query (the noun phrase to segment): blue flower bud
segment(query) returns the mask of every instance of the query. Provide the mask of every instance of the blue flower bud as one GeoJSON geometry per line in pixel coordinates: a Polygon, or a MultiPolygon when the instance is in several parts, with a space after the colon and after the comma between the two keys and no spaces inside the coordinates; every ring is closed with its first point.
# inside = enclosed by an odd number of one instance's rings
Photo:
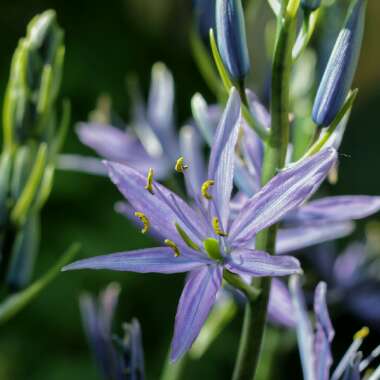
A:
{"type": "Polygon", "coordinates": [[[353,0],[344,26],[340,32],[328,62],[320,84],[317,93],[314,103],[312,116],[315,123],[320,126],[328,126],[335,118],[344,103],[352,84],[353,79],[357,66],[360,52],[364,29],[366,0],[353,0]]]}
{"type": "Polygon", "coordinates": [[[243,10],[241,0],[216,0],[216,20],[217,42],[220,54],[227,69],[232,78],[239,81],[245,77],[250,68],[250,64],[246,36],[243,10]]]}
{"type": "Polygon", "coordinates": [[[193,7],[195,18],[196,26],[198,31],[200,35],[203,39],[208,40],[209,32],[210,29],[215,29],[215,6],[216,0],[193,0],[193,7]]]}
{"type": "Polygon", "coordinates": [[[304,10],[313,11],[320,7],[321,3],[321,0],[301,0],[301,5],[304,10]]]}

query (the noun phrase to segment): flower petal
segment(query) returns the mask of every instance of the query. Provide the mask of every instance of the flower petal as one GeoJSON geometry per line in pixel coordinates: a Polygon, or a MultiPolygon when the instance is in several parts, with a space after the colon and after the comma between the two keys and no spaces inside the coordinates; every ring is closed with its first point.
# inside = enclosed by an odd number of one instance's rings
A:
{"type": "Polygon", "coordinates": [[[320,282],[315,290],[314,305],[314,310],[316,318],[316,330],[314,342],[315,360],[315,366],[318,380],[328,380],[330,368],[333,361],[330,346],[334,336],[334,331],[330,319],[326,301],[326,292],[327,288],[326,283],[320,282]]]}
{"type": "Polygon", "coordinates": [[[58,161],[57,165],[60,170],[65,170],[97,175],[102,176],[107,176],[107,171],[99,158],[84,156],[73,154],[60,154],[58,157],[58,161]]]}
{"type": "Polygon", "coordinates": [[[104,269],[118,271],[124,271],[142,273],[162,273],[166,274],[186,272],[214,262],[201,255],[189,249],[181,249],[181,253],[179,257],[174,256],[173,250],[168,247],[158,247],[132,251],[117,253],[94,257],[77,261],[64,267],[63,271],[71,270],[90,269],[104,269]]]}
{"type": "Polygon", "coordinates": [[[299,261],[293,257],[287,256],[274,256],[264,252],[247,249],[240,249],[232,252],[230,256],[226,260],[225,267],[232,272],[241,275],[248,275],[258,277],[281,276],[285,276],[302,272],[299,261]]]}
{"type": "Polygon", "coordinates": [[[270,295],[268,306],[268,317],[271,322],[285,327],[292,328],[296,327],[296,321],[294,317],[292,302],[288,288],[284,284],[284,283],[276,278],[272,279],[270,295]]]}
{"type": "MultiPolygon", "coordinates": [[[[110,177],[112,181],[118,188],[135,210],[144,213],[148,219],[151,227],[160,235],[175,241],[178,241],[179,236],[175,227],[175,223],[179,223],[193,241],[200,243],[200,237],[204,231],[202,222],[194,210],[189,207],[183,200],[166,188],[155,182],[154,185],[155,189],[153,194],[144,189],[146,182],[146,178],[142,176],[139,172],[125,165],[116,163],[106,162],[110,177]],[[186,221],[168,205],[175,204],[186,217],[186,221]],[[159,192],[167,199],[166,203],[158,193],[159,192]]],[[[180,238],[178,242],[183,242],[180,238]]]]}
{"type": "Polygon", "coordinates": [[[174,107],[174,81],[171,73],[163,63],[159,62],[152,67],[152,77],[150,90],[149,94],[147,116],[148,122],[154,132],[160,141],[161,145],[165,147],[165,151],[173,162],[178,158],[179,149],[175,131],[173,118],[174,114],[173,105],[174,107]]]}
{"type": "Polygon", "coordinates": [[[335,149],[329,148],[309,158],[304,160],[292,167],[281,172],[277,175],[246,203],[245,207],[236,218],[233,223],[230,230],[230,240],[235,246],[250,240],[261,230],[277,222],[290,211],[299,206],[316,191],[318,187],[324,179],[335,162],[337,155],[335,149]]]}
{"type": "Polygon", "coordinates": [[[293,218],[304,221],[314,220],[331,221],[335,222],[362,219],[380,211],[380,197],[376,196],[352,195],[354,196],[336,196],[326,197],[309,202],[300,208],[294,213],[293,218]]]}
{"type": "Polygon", "coordinates": [[[200,133],[208,145],[212,146],[213,141],[216,128],[221,116],[221,112],[218,106],[209,106],[201,94],[197,93],[191,98],[191,104],[192,112],[195,122],[196,126],[199,130],[200,133]]]}
{"type": "Polygon", "coordinates": [[[235,157],[235,148],[237,141],[239,129],[241,124],[240,97],[235,88],[230,91],[230,96],[224,113],[222,119],[219,124],[216,133],[214,143],[211,150],[208,175],[210,179],[216,181],[211,192],[215,200],[215,204],[220,217],[223,228],[226,229],[229,213],[229,203],[233,186],[234,163],[235,157]]]}
{"type": "Polygon", "coordinates": [[[246,89],[246,95],[248,99],[249,107],[252,114],[252,115],[256,121],[257,122],[268,129],[270,128],[271,122],[271,117],[268,111],[260,101],[258,97],[254,92],[249,89],[246,89]]]}
{"type": "Polygon", "coordinates": [[[80,296],[80,308],[83,324],[89,344],[91,348],[97,364],[104,377],[109,378],[114,378],[119,373],[119,362],[116,350],[113,345],[111,328],[112,326],[112,321],[120,290],[120,287],[116,284],[110,284],[101,294],[98,300],[89,294],[85,293],[80,296]]]}
{"type": "Polygon", "coordinates": [[[199,194],[202,185],[206,179],[206,165],[203,158],[202,148],[203,148],[201,139],[196,129],[190,126],[185,126],[181,128],[180,135],[180,144],[181,154],[184,158],[184,162],[188,165],[185,175],[186,185],[188,194],[195,198],[199,194]]]}
{"type": "Polygon", "coordinates": [[[352,222],[343,222],[337,223],[320,223],[296,227],[279,229],[276,242],[276,254],[282,254],[292,252],[328,241],[344,237],[352,233],[354,226],[352,222]]]}
{"type": "Polygon", "coordinates": [[[112,126],[88,123],[80,123],[77,128],[77,133],[81,142],[95,150],[101,157],[116,161],[129,161],[134,162],[137,157],[147,156],[147,155],[139,141],[133,136],[124,131],[112,126]]]}
{"type": "Polygon", "coordinates": [[[298,276],[292,276],[290,279],[290,291],[292,299],[294,313],[296,321],[296,328],[299,352],[300,354],[303,373],[303,378],[306,380],[317,380],[314,366],[315,362],[314,349],[313,345],[314,339],[313,330],[308,315],[302,290],[300,284],[300,280],[298,276]]]}
{"type": "Polygon", "coordinates": [[[171,360],[175,361],[180,358],[183,354],[187,352],[198,335],[209,314],[212,307],[215,302],[217,292],[221,288],[222,280],[222,267],[214,265],[212,266],[207,266],[191,272],[188,277],[178,305],[176,318],[174,335],[172,345],[171,360]]]}

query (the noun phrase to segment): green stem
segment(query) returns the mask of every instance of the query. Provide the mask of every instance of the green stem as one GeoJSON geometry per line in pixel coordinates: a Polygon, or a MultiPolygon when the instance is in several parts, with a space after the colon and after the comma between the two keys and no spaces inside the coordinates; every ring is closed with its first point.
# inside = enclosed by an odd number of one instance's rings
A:
{"type": "Polygon", "coordinates": [[[235,288],[241,290],[246,296],[249,300],[254,301],[260,295],[260,291],[251,285],[247,284],[241,277],[232,273],[227,270],[223,270],[223,278],[231,285],[235,288]]]}
{"type": "Polygon", "coordinates": [[[173,364],[170,360],[169,354],[166,363],[161,376],[160,380],[178,380],[182,379],[182,376],[187,365],[190,359],[188,354],[186,354],[181,358],[175,362],[173,364]]]}
{"type": "MultiPolygon", "coordinates": [[[[263,169],[262,180],[263,186],[284,166],[289,138],[289,86],[292,62],[291,52],[295,34],[295,13],[292,7],[291,14],[287,13],[278,23],[278,36],[275,49],[272,72],[271,107],[271,115],[272,119],[271,132],[266,146],[263,169]]],[[[250,380],[254,379],[261,349],[265,329],[267,310],[271,284],[271,278],[261,278],[255,283],[262,292],[255,300],[247,302],[244,319],[242,332],[237,360],[232,380],[250,380]]],[[[275,225],[259,233],[256,238],[256,249],[275,254],[277,226],[275,225]]]]}

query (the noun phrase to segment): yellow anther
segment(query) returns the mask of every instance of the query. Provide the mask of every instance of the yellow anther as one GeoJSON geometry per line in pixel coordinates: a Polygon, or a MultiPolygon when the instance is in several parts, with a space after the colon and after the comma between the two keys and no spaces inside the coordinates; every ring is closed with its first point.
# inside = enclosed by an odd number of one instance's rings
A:
{"type": "Polygon", "coordinates": [[[134,215],[140,219],[143,224],[143,227],[141,231],[144,235],[149,230],[150,226],[149,220],[148,219],[144,213],[136,211],[134,214],[134,215]]]}
{"type": "Polygon", "coordinates": [[[144,188],[147,190],[152,194],[153,194],[153,180],[154,172],[152,168],[149,168],[147,176],[147,182],[144,188]]]}
{"type": "Polygon", "coordinates": [[[167,239],[164,242],[168,247],[172,248],[174,252],[174,256],[176,257],[180,256],[180,252],[178,246],[171,240],[167,239]]]}
{"type": "Polygon", "coordinates": [[[209,188],[215,184],[215,181],[213,180],[207,180],[202,184],[201,188],[201,192],[202,196],[208,200],[211,200],[212,198],[212,197],[208,192],[209,188]]]}
{"type": "Polygon", "coordinates": [[[227,236],[227,232],[226,234],[220,227],[220,223],[218,218],[216,217],[215,216],[212,220],[212,225],[215,233],[220,236],[227,236]]]}
{"type": "Polygon", "coordinates": [[[188,165],[184,164],[184,157],[180,156],[176,162],[175,166],[175,170],[179,173],[183,173],[184,171],[184,170],[188,169],[188,165]]]}
{"type": "Polygon", "coordinates": [[[368,327],[362,327],[354,336],[354,340],[361,340],[367,337],[370,331],[368,327]]]}

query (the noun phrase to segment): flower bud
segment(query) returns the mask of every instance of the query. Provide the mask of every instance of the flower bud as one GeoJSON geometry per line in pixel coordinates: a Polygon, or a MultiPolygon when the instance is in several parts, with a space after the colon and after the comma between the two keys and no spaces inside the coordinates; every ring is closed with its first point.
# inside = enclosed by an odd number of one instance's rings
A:
{"type": "Polygon", "coordinates": [[[301,0],[301,5],[303,9],[309,11],[313,11],[320,7],[321,3],[321,0],[301,0]]]}
{"type": "Polygon", "coordinates": [[[239,81],[245,77],[250,68],[249,54],[248,52],[245,28],[244,15],[241,0],[216,0],[216,20],[217,42],[220,54],[227,69],[232,78],[239,81]]]}
{"type": "Polygon", "coordinates": [[[203,39],[208,40],[209,30],[211,29],[215,29],[215,6],[216,0],[193,0],[193,8],[195,19],[196,26],[198,31],[200,35],[203,39]]]}
{"type": "Polygon", "coordinates": [[[63,37],[63,32],[56,22],[56,15],[54,11],[48,10],[32,19],[28,26],[26,36],[20,40],[12,60],[11,70],[4,103],[4,137],[6,145],[22,143],[29,138],[34,138],[46,140],[51,133],[54,106],[60,86],[62,73],[64,52],[63,37]]]}
{"type": "Polygon", "coordinates": [[[354,75],[357,67],[361,46],[364,29],[364,25],[366,4],[366,0],[353,0],[344,26],[340,32],[328,62],[320,84],[317,93],[314,103],[312,116],[315,123],[320,126],[328,126],[334,119],[343,105],[351,87],[354,75]]]}

